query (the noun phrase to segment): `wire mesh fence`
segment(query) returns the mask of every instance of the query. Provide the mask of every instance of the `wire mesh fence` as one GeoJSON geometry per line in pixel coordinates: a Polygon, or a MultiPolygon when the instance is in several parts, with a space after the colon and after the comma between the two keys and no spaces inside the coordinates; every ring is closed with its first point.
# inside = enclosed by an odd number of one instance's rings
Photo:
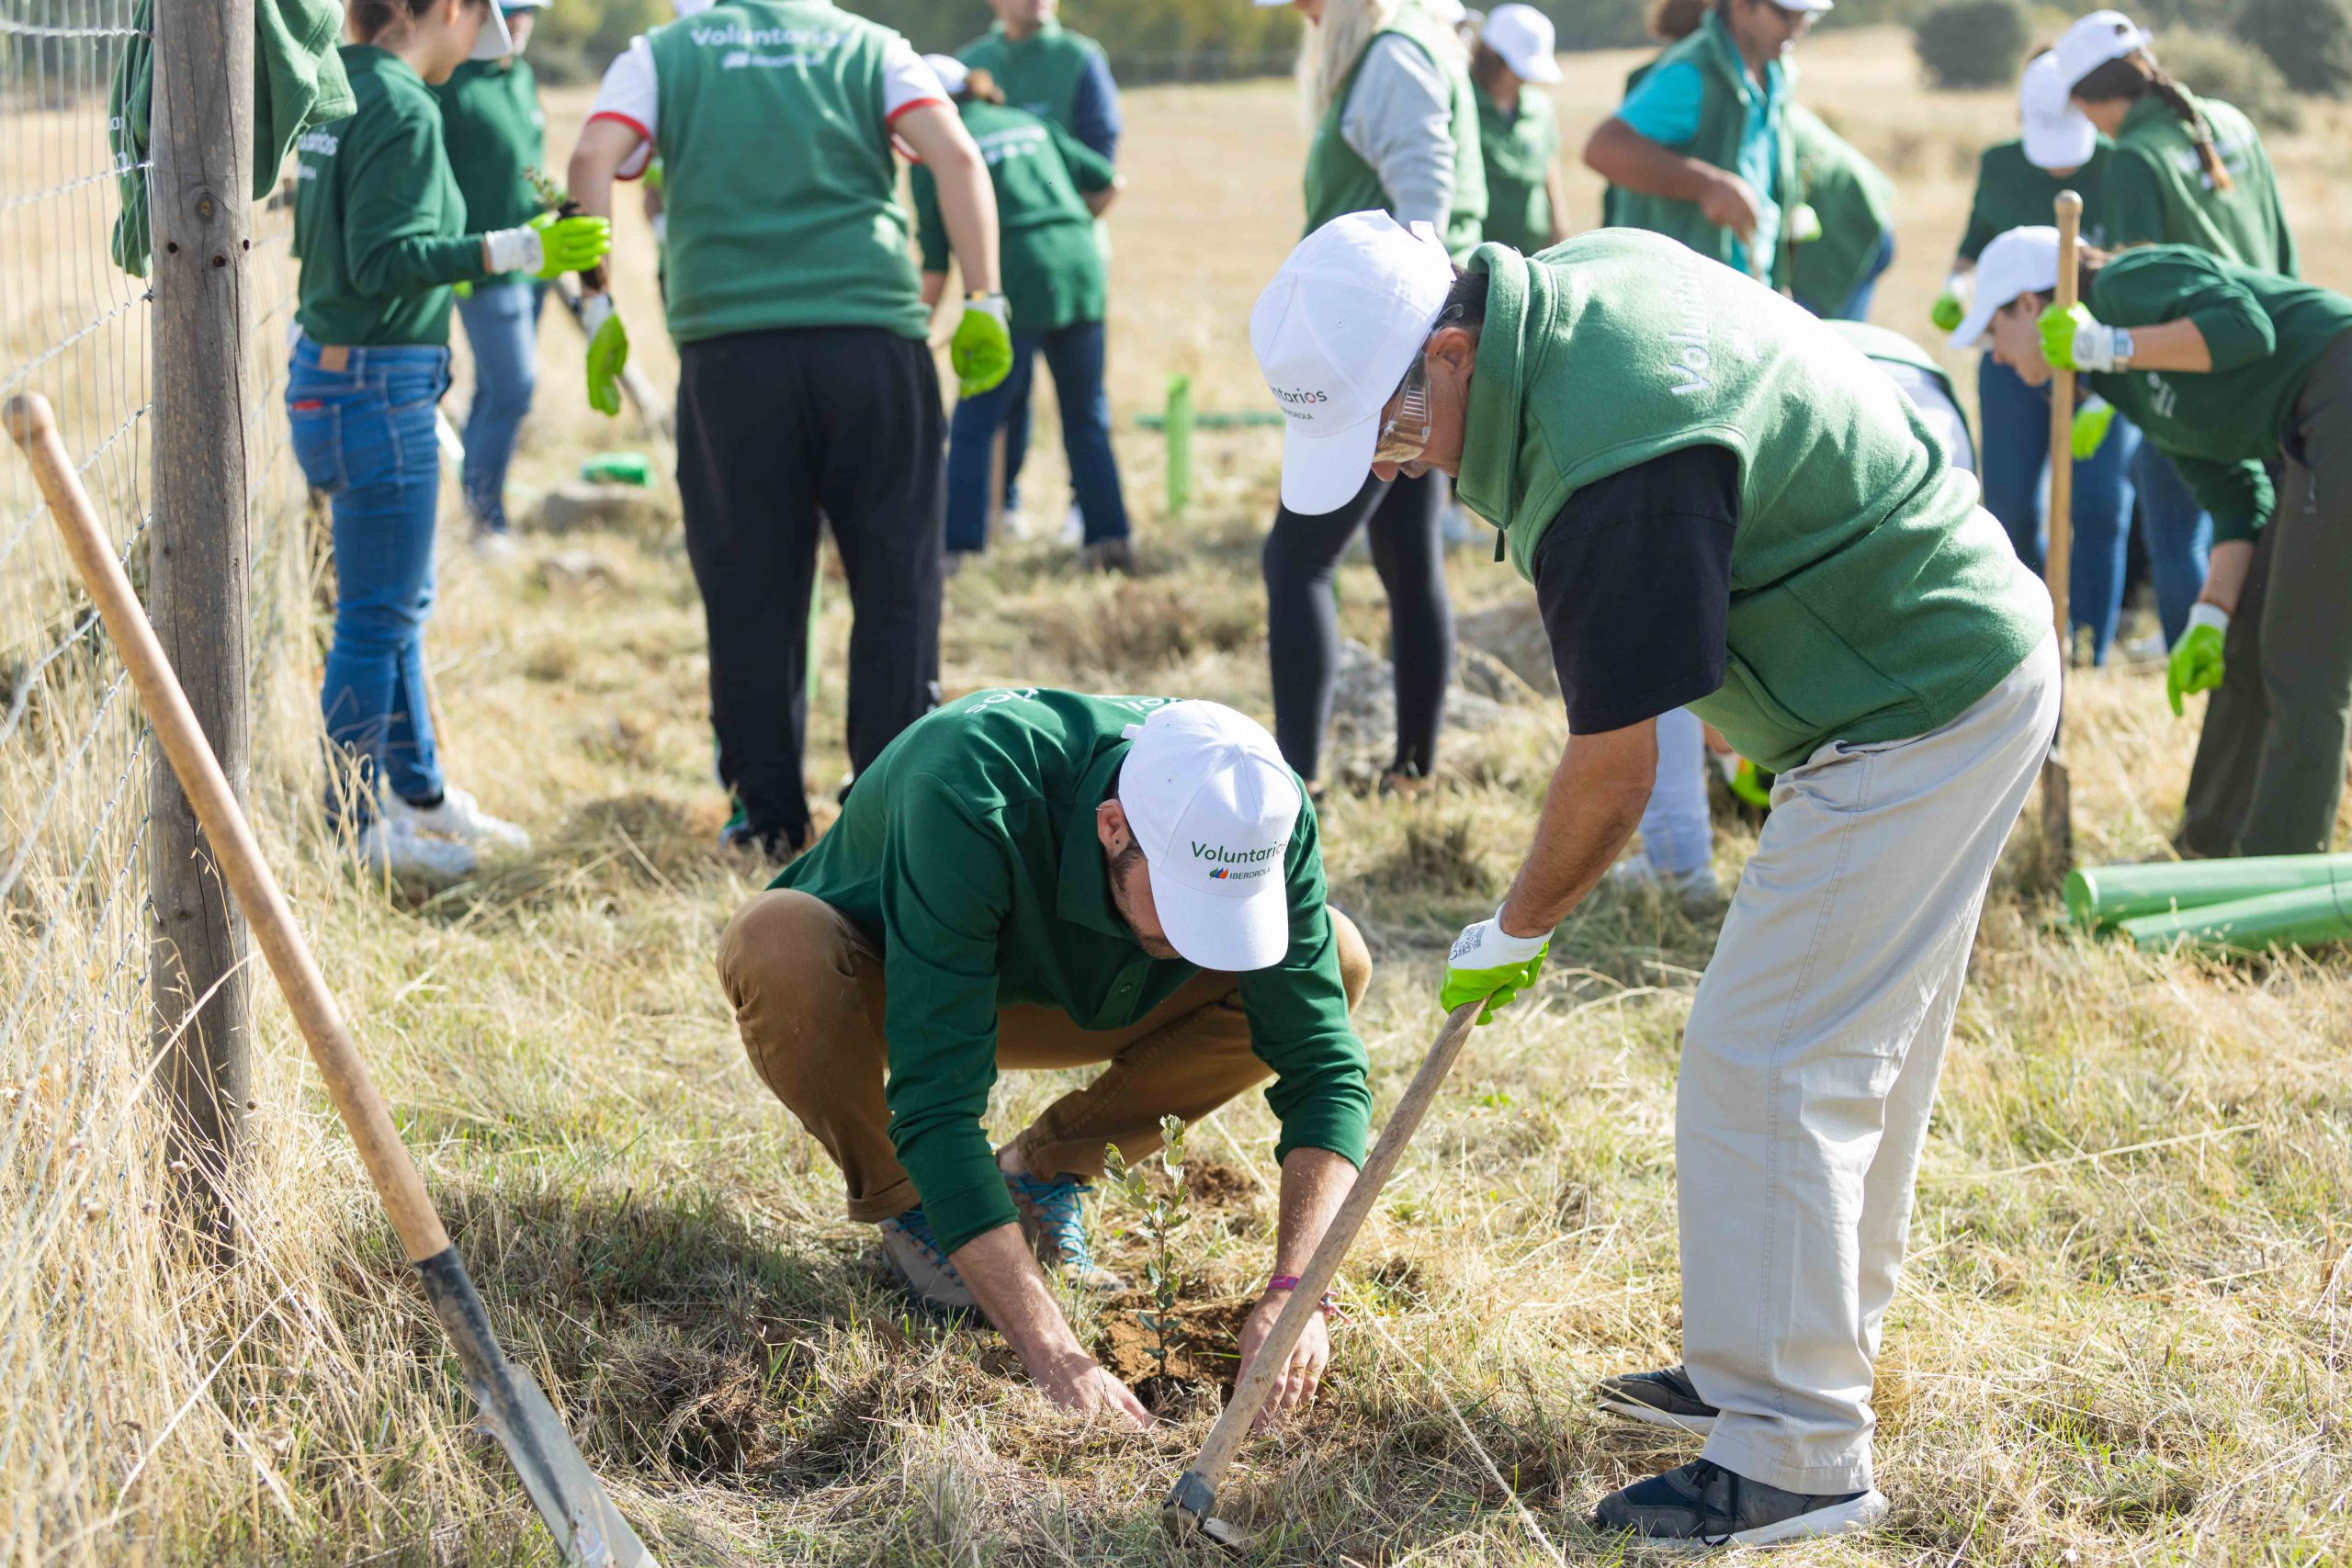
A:
{"type": "MultiPolygon", "coordinates": [[[[148,984],[154,924],[147,888],[152,743],[120,663],[66,558],[28,468],[0,447],[0,1559],[15,1562],[116,1560],[125,1541],[141,1539],[174,1442],[209,1425],[187,1419],[221,1384],[218,1337],[238,1325],[195,1298],[221,1282],[175,1269],[160,1130],[149,1085],[161,1002],[148,984]]],[[[153,519],[149,286],[116,265],[110,243],[125,186],[150,172],[117,152],[110,96],[119,63],[144,27],[139,0],[0,0],[0,398],[40,392],[136,585],[144,586],[153,519]]],[[[242,412],[256,503],[250,513],[255,683],[274,688],[306,660],[301,510],[277,399],[293,287],[288,212],[264,210],[251,268],[258,394],[242,412]]]]}

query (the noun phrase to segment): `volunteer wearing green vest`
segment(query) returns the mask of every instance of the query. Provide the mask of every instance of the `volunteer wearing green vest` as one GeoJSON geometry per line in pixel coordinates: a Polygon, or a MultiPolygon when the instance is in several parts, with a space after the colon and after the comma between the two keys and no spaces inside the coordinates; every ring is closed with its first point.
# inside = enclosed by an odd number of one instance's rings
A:
{"type": "Polygon", "coordinates": [[[1283,468],[1302,505],[1344,499],[1358,468],[1452,471],[1464,504],[1502,525],[1501,548],[1536,590],[1566,701],[1570,735],[1525,863],[1501,907],[1454,942],[1442,1001],[1500,1006],[1536,982],[1551,931],[1600,880],[1634,829],[1652,784],[1656,717],[1686,704],[1777,779],[1767,820],[1697,994],[1683,1042],[1676,1126],[1685,1366],[1604,1384],[1611,1406],[1709,1433],[1702,1459],[1604,1498],[1597,1523],[1679,1543],[1765,1543],[1867,1527],[1886,1509],[1871,1477],[1871,1367],[1902,1261],[1914,1179],[1980,906],[1999,851],[2047,752],[2057,714],[2059,665],[2048,600],[1918,417],[1870,361],[1795,304],[1668,240],[1621,228],[1583,234],[1533,260],[1487,245],[1458,273],[1433,244],[1370,215],[1331,225],[1295,251],[1253,315],[1253,347],[1271,387],[1323,394],[1292,412],[1283,468]]]}
{"type": "Polygon", "coordinates": [[[2172,459],[2216,522],[2209,574],[2190,623],[2172,654],[2167,690],[2177,715],[2184,695],[2214,688],[2187,796],[2180,847],[2198,856],[2317,853],[2330,850],[2352,731],[2352,620],[2345,613],[2345,585],[2352,581],[2352,298],[2179,245],[2083,254],[2080,303],[2070,316],[2045,308],[2058,274],[2055,231],[2023,227],[1997,239],[1983,259],[1976,299],[1954,343],[1973,342],[1989,330],[1994,351],[2032,383],[2070,363],[2172,459]],[[2283,480],[2275,489],[2266,465],[2283,463],[2283,480]]]}
{"type": "MultiPolygon", "coordinates": [[[[537,14],[549,0],[500,0],[514,51],[501,61],[468,61],[433,90],[441,108],[448,159],[472,227],[488,228],[528,223],[544,208],[526,172],[544,165],[544,118],[533,69],[523,58],[537,14]]],[[[474,360],[474,386],[462,434],[464,452],[462,484],[478,550],[495,555],[508,547],[509,525],[503,491],[519,426],[529,410],[536,384],[537,321],[546,287],[533,277],[511,275],[482,281],[461,292],[457,306],[474,360]]]]}
{"type": "Polygon", "coordinates": [[[1595,129],[1584,150],[1584,162],[1617,188],[1613,221],[1668,234],[1706,255],[1770,283],[1786,284],[1786,268],[1779,254],[1784,206],[1793,203],[1792,144],[1784,123],[1792,71],[1785,59],[1816,16],[1832,8],[1833,0],[1803,0],[1785,7],[1770,0],[1720,0],[1698,29],[1663,51],[1611,118],[1595,129]]]}
{"type": "MultiPolygon", "coordinates": [[[[1994,238],[2014,226],[2051,223],[2058,193],[2071,188],[2085,199],[2085,241],[2104,243],[2105,185],[2112,147],[2071,104],[2058,57],[2047,51],[2029,62],[2018,85],[2021,138],[1992,145],[1982,153],[1969,220],[1943,291],[1929,311],[1939,332],[1952,332],[1964,314],[1978,257],[1994,238]]],[[[2133,495],[2130,468],[2140,444],[2137,429],[2102,404],[2078,418],[2071,512],[2070,612],[2077,638],[2087,628],[2093,664],[2105,663],[2120,620],[2133,495]]],[[[2039,575],[2045,570],[2043,479],[2050,451],[2048,389],[2030,387],[1989,352],[1979,357],[1976,380],[1984,436],[1983,484],[1985,505],[2002,523],[2024,564],[2039,575]]],[[[2201,579],[2201,557],[2177,543],[2150,564],[2167,635],[2178,635],[2201,579]]]]}
{"type": "MultiPolygon", "coordinates": [[[[1645,31],[1652,38],[1668,46],[1690,36],[1704,24],[1714,6],[1714,0],[1652,0],[1645,15],[1645,31]]],[[[1603,183],[1601,205],[1601,227],[1626,226],[1623,212],[1624,193],[1613,185],[1603,183]]],[[[1666,53],[1662,49],[1659,55],[1634,68],[1626,74],[1621,97],[1629,96],[1666,53]]]]}
{"type": "MultiPolygon", "coordinates": [[[[1342,214],[1379,209],[1405,222],[1427,222],[1456,254],[1476,244],[1487,202],[1476,98],[1462,42],[1450,27],[1416,0],[1295,0],[1306,26],[1299,77],[1312,133],[1303,184],[1309,231],[1342,214]]],[[[1397,736],[1381,786],[1410,793],[1429,787],[1453,653],[1453,611],[1444,579],[1443,481],[1430,475],[1383,481],[1365,473],[1347,504],[1309,514],[1293,506],[1286,489],[1263,550],[1275,734],[1288,763],[1319,790],[1323,746],[1341,656],[1335,581],[1338,563],[1359,530],[1368,532],[1371,557],[1388,600],[1397,736]]]]}
{"type": "MultiPolygon", "coordinates": [[[[1007,104],[1056,124],[1105,161],[1115,163],[1122,125],[1117,89],[1101,47],[1092,39],[1061,27],[1055,0],[989,0],[997,18],[987,34],[965,46],[959,56],[964,66],[985,70],[1006,96],[1007,104]]],[[[1009,393],[1004,413],[1003,505],[1009,519],[1020,514],[1020,480],[1031,431],[1029,388],[1025,380],[1009,393]]],[[[1099,223],[1095,231],[1108,258],[1108,243],[1099,223]]],[[[1097,536],[1081,529],[1081,539],[1092,541],[1097,536]]],[[[1121,551],[1110,549],[1095,552],[1118,557],[1121,551]]]]}
{"type": "Polygon", "coordinates": [[[1950,373],[1927,351],[1904,333],[1865,322],[1841,320],[1829,322],[1836,334],[1864,354],[1909,397],[1951,467],[1969,473],[1978,472],[1977,446],[1950,373]]]}
{"type": "MultiPolygon", "coordinates": [[[[2149,243],[2190,244],[2261,271],[2297,276],[2297,258],[2266,150],[2247,118],[2227,103],[2194,95],[2157,64],[2148,35],[2121,12],[2094,12],[2072,25],[2053,48],[2075,105],[2116,146],[2103,201],[2105,244],[2117,248],[2149,243]]],[[[2155,443],[2143,440],[2131,469],[2168,642],[2177,642],[2204,572],[2214,524],[2174,464],[2155,443]]]]}
{"type": "Polygon", "coordinates": [[[1787,282],[1792,296],[1814,314],[1830,320],[1867,321],[1877,283],[1894,260],[1893,184],[1884,174],[1808,108],[1793,103],[1786,110],[1785,130],[1790,141],[1792,223],[1786,227],[1787,282]]]}
{"type": "MultiPolygon", "coordinates": [[[[851,1219],[878,1224],[885,1255],[918,1301],[944,1309],[979,1307],[1011,1342],[1038,1386],[1062,1406],[1151,1422],[1133,1394],[1085,1351],[1047,1288],[1039,1263],[1085,1290],[1123,1289],[1091,1257],[1080,1204],[1113,1144],[1132,1162],[1159,1149],[1163,1115],[1194,1122],[1260,1082],[1279,1122],[1280,1221],[1269,1280],[1239,1337],[1244,1374],[1362,1164],[1368,1118],[1367,1058],[1349,1017],[1369,981],[1370,961],[1353,925],[1328,905],[1315,811],[1261,727],[1216,703],[1025,689],[976,693],[916,721],[873,765],[820,844],[739,911],[721,939],[718,964],[752,1066],[843,1173],[851,1219]],[[1109,1070],[1052,1103],[1029,1128],[994,1150],[982,1122],[1000,1071],[1102,1065],[1109,1070]]],[[[1275,1388],[1272,1415],[1311,1403],[1329,1351],[1319,1318],[1300,1339],[1275,1388]]]]}
{"type": "Polygon", "coordinates": [[[1559,84],[1563,77],[1555,55],[1555,30],[1549,18],[1530,5],[1511,4],[1497,6],[1486,18],[1470,70],[1478,92],[1480,143],[1488,198],[1482,237],[1532,254],[1566,237],[1565,196],[1559,166],[1560,136],[1555,107],[1544,88],[1559,84]]]}
{"type": "Polygon", "coordinates": [[[527,848],[523,830],[481,812],[471,795],[443,780],[425,691],[422,634],[431,608],[439,467],[435,410],[448,383],[448,323],[454,285],[517,272],[547,278],[596,261],[610,246],[604,220],[535,218],[526,225],[473,231],[444,150],[442,116],[431,89],[468,60],[495,60],[512,52],[503,18],[486,0],[354,0],[342,60],[356,102],[353,116],[305,132],[297,141],[294,252],[300,259],[297,335],[287,390],[292,451],[311,485],[331,497],[337,600],[321,698],[332,763],[326,813],[370,872],[448,880],[472,872],[479,850],[527,848]]]}
{"type": "MultiPolygon", "coordinates": [[[[949,568],[984,547],[995,443],[1011,401],[1024,398],[1039,355],[1052,367],[1071,481],[1084,525],[1080,559],[1089,570],[1132,571],[1135,559],[1111,432],[1104,369],[1105,264],[1094,225],[1121,188],[1114,166],[1052,122],[1007,105],[989,73],[944,56],[927,56],[988,164],[999,214],[1001,263],[1010,310],[1014,366],[1003,384],[988,392],[958,400],[951,423],[945,532],[949,568]]],[[[921,165],[911,175],[926,306],[935,305],[946,287],[950,248],[933,178],[921,165]]]]}
{"type": "MultiPolygon", "coordinates": [[[[848,752],[857,772],[937,699],[944,419],[904,211],[898,201],[894,139],[929,167],[967,292],[951,355],[966,396],[997,386],[1012,365],[1006,304],[998,284],[996,216],[985,165],[934,75],[899,35],[818,0],[731,0],[641,35],[608,71],[570,165],[570,192],[589,212],[609,212],[615,177],[636,177],[656,153],[665,165],[668,327],[680,350],[679,477],[688,554],[704,599],[719,776],[738,807],[721,840],[780,861],[812,837],[804,784],[807,620],[822,515],[842,556],[854,613],[849,656],[848,752]]],[[[606,295],[588,298],[590,401],[614,413],[628,339],[606,295]]]]}

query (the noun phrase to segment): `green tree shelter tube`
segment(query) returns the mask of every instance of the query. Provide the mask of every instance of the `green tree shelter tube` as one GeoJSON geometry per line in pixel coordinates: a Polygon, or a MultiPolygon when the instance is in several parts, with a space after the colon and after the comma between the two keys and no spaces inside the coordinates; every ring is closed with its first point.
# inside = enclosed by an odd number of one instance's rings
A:
{"type": "Polygon", "coordinates": [[[2352,876],[2333,883],[2124,920],[2120,928],[2142,951],[2163,950],[2185,940],[2196,946],[2227,951],[2252,952],[2286,945],[2311,946],[2352,940],[2352,876]]]}
{"type": "Polygon", "coordinates": [[[2082,868],[2068,874],[2064,893],[2071,919],[2079,926],[2093,928],[2301,889],[2343,887],[2352,900],[2352,853],[2241,858],[2082,868]]]}

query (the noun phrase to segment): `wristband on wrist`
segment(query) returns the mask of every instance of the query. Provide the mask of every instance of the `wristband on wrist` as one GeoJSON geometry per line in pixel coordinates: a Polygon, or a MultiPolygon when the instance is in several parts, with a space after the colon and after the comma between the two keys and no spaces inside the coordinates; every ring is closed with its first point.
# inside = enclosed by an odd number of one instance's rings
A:
{"type": "MultiPolygon", "coordinates": [[[[1263,1293],[1269,1295],[1277,1292],[1295,1292],[1301,1282],[1295,1275],[1275,1275],[1270,1279],[1263,1293]]],[[[1327,1318],[1337,1319],[1338,1314],[1334,1298],[1328,1291],[1320,1297],[1319,1309],[1327,1318]]]]}

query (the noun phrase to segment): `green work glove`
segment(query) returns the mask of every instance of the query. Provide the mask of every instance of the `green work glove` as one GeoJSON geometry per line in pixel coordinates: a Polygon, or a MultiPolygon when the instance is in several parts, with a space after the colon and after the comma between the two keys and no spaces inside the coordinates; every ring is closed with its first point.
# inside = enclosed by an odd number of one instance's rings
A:
{"type": "Polygon", "coordinates": [[[1003,382],[1012,367],[1012,351],[1009,330],[1009,309],[1003,294],[967,296],[963,315],[953,337],[950,349],[951,365],[958,378],[960,396],[968,398],[989,391],[1003,382]]]}
{"type": "Polygon", "coordinates": [[[2188,628],[2170,654],[2165,688],[2171,711],[2177,717],[2184,716],[2184,696],[2211,690],[2221,684],[2225,674],[2224,640],[2230,616],[2218,606],[2200,600],[2193,607],[2188,628]]]}
{"type": "Polygon", "coordinates": [[[1929,314],[1931,323],[1937,331],[1949,334],[1958,329],[1965,314],[1965,306],[1960,296],[1948,288],[1931,305],[1929,314]]]}
{"type": "Polygon", "coordinates": [[[1441,995],[1441,1007],[1449,1013],[1471,1001],[1484,1001],[1476,1022],[1481,1025],[1490,1022],[1496,1009],[1505,1006],[1534,983],[1548,950],[1549,937],[1523,938],[1510,935],[1501,929],[1499,908],[1495,918],[1466,927],[1453,946],[1441,995]]]}
{"type": "Polygon", "coordinates": [[[589,340],[586,360],[587,395],[593,408],[607,416],[617,415],[621,403],[620,378],[628,361],[628,341],[624,324],[616,312],[608,293],[585,296],[582,303],[581,321],[589,340]]]}
{"type": "Polygon", "coordinates": [[[2086,461],[2095,456],[2108,436],[2115,418],[2116,410],[2103,398],[2094,395],[2083,402],[2075,412],[2071,429],[2071,448],[2073,457],[2078,461],[2086,461]]]}
{"type": "Polygon", "coordinates": [[[460,280],[452,286],[455,298],[461,301],[470,299],[473,290],[471,281],[460,280]]]}
{"type": "Polygon", "coordinates": [[[2099,373],[2116,371],[2131,359],[2132,343],[2129,332],[2099,322],[2085,305],[2078,303],[2063,312],[2053,305],[2045,308],[2038,320],[2039,333],[2048,364],[2055,370],[2075,370],[2099,373]]]}
{"type": "Polygon", "coordinates": [[[526,224],[540,240],[541,258],[532,276],[542,281],[550,281],[564,274],[579,271],[598,264],[611,250],[610,220],[584,215],[560,218],[552,213],[542,213],[526,224]]]}

